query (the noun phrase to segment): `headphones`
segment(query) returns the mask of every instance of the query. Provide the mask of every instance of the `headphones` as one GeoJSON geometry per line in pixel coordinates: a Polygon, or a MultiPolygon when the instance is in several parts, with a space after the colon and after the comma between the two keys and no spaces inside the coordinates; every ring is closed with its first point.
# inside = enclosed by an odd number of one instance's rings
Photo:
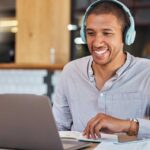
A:
{"type": "Polygon", "coordinates": [[[130,10],[122,3],[117,0],[98,0],[94,2],[87,8],[85,13],[82,19],[81,26],[80,35],[84,43],[86,43],[86,32],[85,34],[86,28],[86,21],[88,12],[94,7],[99,4],[103,2],[111,2],[121,7],[125,12],[126,13],[127,13],[129,17],[129,21],[130,25],[126,30],[124,35],[125,37],[124,36],[124,41],[126,45],[130,45],[134,42],[136,34],[135,27],[135,25],[133,17],[131,14],[130,10]]]}

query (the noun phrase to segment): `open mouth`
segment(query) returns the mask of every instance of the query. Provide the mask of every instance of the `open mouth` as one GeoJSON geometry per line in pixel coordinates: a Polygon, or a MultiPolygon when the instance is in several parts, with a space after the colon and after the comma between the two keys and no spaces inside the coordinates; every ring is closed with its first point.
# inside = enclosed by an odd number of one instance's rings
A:
{"type": "Polygon", "coordinates": [[[101,50],[95,50],[94,52],[97,56],[101,56],[105,55],[108,51],[108,49],[105,49],[101,50]]]}

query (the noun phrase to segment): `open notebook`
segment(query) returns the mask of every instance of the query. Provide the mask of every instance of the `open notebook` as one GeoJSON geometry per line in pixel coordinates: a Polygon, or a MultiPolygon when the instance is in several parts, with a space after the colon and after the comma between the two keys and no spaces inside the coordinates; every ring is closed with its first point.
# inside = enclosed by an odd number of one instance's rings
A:
{"type": "Polygon", "coordinates": [[[101,133],[101,138],[91,139],[89,139],[83,136],[81,132],[73,131],[59,131],[59,134],[61,138],[68,139],[66,138],[71,139],[76,139],[80,141],[93,142],[97,143],[109,141],[107,142],[118,142],[118,135],[114,134],[109,134],[101,133]]]}
{"type": "Polygon", "coordinates": [[[23,149],[28,150],[26,149],[35,150],[65,150],[63,149],[71,150],[80,149],[78,148],[86,147],[90,145],[90,143],[85,142],[81,142],[77,140],[63,140],[63,142],[61,142],[55,123],[52,113],[51,108],[49,97],[36,95],[26,94],[1,94],[0,97],[0,148],[23,149]]]}

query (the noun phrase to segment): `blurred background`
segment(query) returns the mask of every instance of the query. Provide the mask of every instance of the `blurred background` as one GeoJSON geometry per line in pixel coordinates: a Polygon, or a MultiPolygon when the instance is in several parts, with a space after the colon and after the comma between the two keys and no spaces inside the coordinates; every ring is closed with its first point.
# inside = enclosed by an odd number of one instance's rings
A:
{"type": "MultiPolygon", "coordinates": [[[[0,0],[0,93],[22,93],[45,94],[51,97],[52,99],[55,88],[64,65],[69,61],[85,56],[90,55],[86,45],[82,43],[80,36],[81,19],[86,9],[90,3],[94,1],[94,0],[31,0],[0,0]]],[[[136,30],[137,34],[135,42],[130,47],[126,46],[125,49],[136,56],[150,58],[150,16],[149,18],[150,10],[150,0],[119,0],[129,7],[135,19],[136,30]]]]}

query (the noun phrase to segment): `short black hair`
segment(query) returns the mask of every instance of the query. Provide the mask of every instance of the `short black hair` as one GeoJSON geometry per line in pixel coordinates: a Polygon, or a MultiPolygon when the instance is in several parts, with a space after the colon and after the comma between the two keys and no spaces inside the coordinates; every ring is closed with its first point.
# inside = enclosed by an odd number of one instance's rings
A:
{"type": "Polygon", "coordinates": [[[105,2],[104,0],[103,2],[101,2],[92,7],[88,12],[86,17],[87,17],[91,14],[97,14],[95,15],[104,14],[112,14],[114,15],[120,20],[122,28],[122,32],[124,33],[126,29],[130,26],[129,20],[129,16],[123,9],[119,4],[110,2],[108,1],[105,2]]]}

